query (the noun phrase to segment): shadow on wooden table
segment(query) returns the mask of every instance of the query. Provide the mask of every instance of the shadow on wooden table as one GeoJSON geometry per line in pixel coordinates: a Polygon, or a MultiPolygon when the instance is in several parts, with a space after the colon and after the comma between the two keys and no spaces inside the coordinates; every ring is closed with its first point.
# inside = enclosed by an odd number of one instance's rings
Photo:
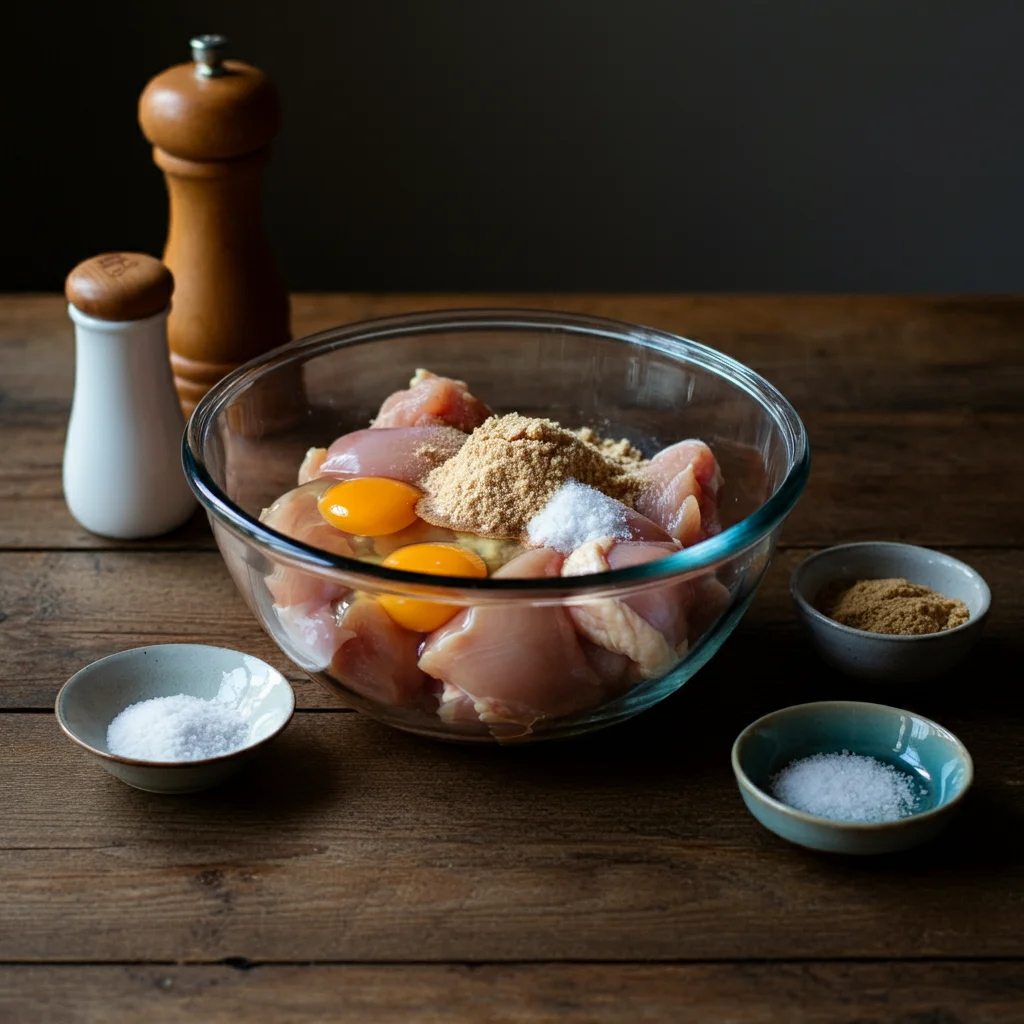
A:
{"type": "Polygon", "coordinates": [[[209,829],[202,823],[216,823],[218,831],[235,826],[264,828],[270,823],[282,828],[297,824],[343,802],[345,798],[344,763],[318,733],[313,735],[299,716],[289,728],[270,744],[232,780],[209,791],[179,796],[151,794],[129,789],[119,783],[111,785],[108,801],[122,805],[110,812],[141,812],[145,817],[146,839],[191,845],[209,829]],[[186,827],[191,822],[195,830],[186,827]]]}
{"type": "Polygon", "coordinates": [[[314,815],[324,808],[341,802],[345,799],[344,760],[326,744],[311,737],[301,719],[295,722],[263,752],[250,767],[225,785],[197,796],[197,801],[205,810],[226,816],[241,815],[257,812],[261,818],[288,820],[314,815]]]}

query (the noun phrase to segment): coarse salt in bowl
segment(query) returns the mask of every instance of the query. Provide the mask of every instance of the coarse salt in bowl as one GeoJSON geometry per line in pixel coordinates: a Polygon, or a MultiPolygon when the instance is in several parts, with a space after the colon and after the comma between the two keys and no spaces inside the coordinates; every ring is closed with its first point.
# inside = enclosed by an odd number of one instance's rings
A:
{"type": "MultiPolygon", "coordinates": [[[[187,475],[206,511],[228,570],[261,623],[293,662],[346,703],[394,727],[441,739],[471,742],[527,742],[581,734],[628,719],[674,692],[712,657],[743,615],[770,561],[781,524],[804,489],[810,466],[804,425],[784,397],[759,375],[719,352],[662,331],[588,317],[525,311],[469,310],[397,317],[325,331],[254,360],[213,387],[191,417],[182,454],[187,475]],[[497,413],[549,418],[571,428],[589,427],[605,438],[626,438],[648,457],[681,439],[700,438],[709,444],[725,476],[719,512],[724,529],[715,536],[663,558],[598,574],[522,579],[430,576],[362,561],[296,540],[261,522],[260,513],[296,484],[296,470],[308,450],[370,423],[384,397],[405,386],[418,366],[464,382],[497,413]],[[622,656],[574,641],[572,615],[623,616],[626,600],[686,615],[685,640],[627,671],[619,688],[586,684],[622,656]],[[491,639],[455,653],[441,678],[417,666],[424,637],[397,631],[380,606],[395,599],[469,609],[491,639]],[[358,602],[360,621],[342,627],[326,603],[358,602]],[[283,586],[309,600],[277,601],[283,586]]],[[[579,538],[555,538],[565,547],[579,538]]]]}
{"type": "Polygon", "coordinates": [[[158,793],[188,793],[206,789],[227,780],[286,728],[295,710],[294,694],[288,681],[272,666],[244,652],[198,644],[163,644],[129,649],[95,661],[75,673],[61,688],[54,703],[57,721],[64,734],[111,774],[137,789],[158,793]]]}
{"type": "Polygon", "coordinates": [[[249,735],[248,724],[238,711],[229,704],[215,698],[203,698],[180,693],[132,703],[116,716],[107,728],[107,747],[112,754],[132,759],[165,762],[197,761],[222,756],[240,749],[246,745],[249,735]]]}
{"type": "Polygon", "coordinates": [[[926,795],[919,781],[912,776],[877,758],[843,749],[837,752],[813,754],[793,760],[770,779],[770,793],[776,799],[797,811],[834,821],[871,824],[898,820],[913,814],[926,795]]]}
{"type": "Polygon", "coordinates": [[[824,701],[787,707],[765,715],[746,727],[734,742],[731,759],[742,799],[753,816],[765,827],[786,840],[818,851],[853,854],[880,854],[905,850],[936,837],[959,809],[973,781],[973,761],[960,740],[942,725],[914,712],[878,704],[853,701],[824,701]]]}

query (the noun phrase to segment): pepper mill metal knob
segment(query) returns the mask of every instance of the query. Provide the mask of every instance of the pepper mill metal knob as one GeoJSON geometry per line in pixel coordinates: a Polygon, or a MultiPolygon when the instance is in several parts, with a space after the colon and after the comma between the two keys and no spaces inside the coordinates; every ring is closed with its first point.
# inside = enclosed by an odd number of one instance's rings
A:
{"type": "Polygon", "coordinates": [[[175,301],[168,324],[169,345],[176,386],[186,416],[214,383],[242,363],[290,340],[288,299],[264,233],[260,211],[260,177],[280,122],[280,105],[275,87],[261,70],[239,61],[223,59],[227,41],[221,36],[196,36],[191,42],[193,62],[172,67],[150,80],[139,100],[139,121],[144,134],[154,147],[154,161],[165,173],[170,202],[170,224],[164,257],[176,280],[175,301]]]}
{"type": "Polygon", "coordinates": [[[227,69],[222,65],[223,58],[228,42],[225,36],[214,34],[194,36],[190,42],[193,61],[195,65],[196,74],[205,77],[218,77],[227,73],[227,69]]]}

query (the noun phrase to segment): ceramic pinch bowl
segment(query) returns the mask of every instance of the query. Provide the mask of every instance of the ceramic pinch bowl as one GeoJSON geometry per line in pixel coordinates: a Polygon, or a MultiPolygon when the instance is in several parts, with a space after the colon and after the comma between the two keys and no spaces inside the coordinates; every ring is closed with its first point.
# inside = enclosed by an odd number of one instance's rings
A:
{"type": "Polygon", "coordinates": [[[849,676],[878,683],[911,683],[938,676],[964,660],[981,635],[991,601],[989,588],[979,573],[964,562],[943,553],[909,544],[882,542],[865,542],[830,547],[806,558],[793,572],[789,586],[801,622],[818,654],[831,666],[849,676]],[[869,632],[842,625],[818,610],[815,604],[825,587],[863,579],[902,578],[964,602],[971,616],[965,624],[937,633],[918,635],[891,635],[869,632]]]}
{"type": "Polygon", "coordinates": [[[96,661],[77,672],[62,686],[55,703],[56,718],[63,732],[109,772],[134,788],[156,793],[175,794],[195,792],[218,785],[239,771],[257,752],[284,729],[292,718],[296,701],[290,684],[275,668],[243,652],[196,644],[166,644],[131,649],[96,661]],[[249,726],[246,744],[236,751],[203,760],[172,762],[141,761],[112,754],[106,745],[107,729],[113,719],[128,706],[145,700],[180,694],[218,700],[235,708],[249,726]]]}
{"type": "Polygon", "coordinates": [[[973,762],[963,743],[941,725],[912,712],[873,703],[829,701],[792,706],[769,714],[752,723],[737,737],[732,750],[732,765],[745,805],[759,822],[780,837],[810,849],[844,854],[881,854],[902,851],[932,839],[950,822],[973,781],[973,762]],[[857,823],[832,820],[796,810],[771,796],[772,778],[793,761],[819,753],[844,752],[873,757],[911,776],[918,797],[913,812],[907,817],[879,823],[857,823]]]}

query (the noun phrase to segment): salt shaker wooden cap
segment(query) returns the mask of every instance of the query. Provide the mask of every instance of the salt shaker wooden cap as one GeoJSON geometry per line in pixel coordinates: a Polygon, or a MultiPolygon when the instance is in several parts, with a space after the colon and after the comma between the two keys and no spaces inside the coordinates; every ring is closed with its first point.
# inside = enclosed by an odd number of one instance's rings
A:
{"type": "Polygon", "coordinates": [[[262,71],[243,62],[223,59],[226,41],[222,36],[198,36],[191,41],[193,62],[170,68],[151,80],[139,99],[139,121],[144,134],[154,147],[154,160],[165,173],[170,202],[170,228],[163,260],[176,279],[176,295],[168,326],[171,363],[183,408],[188,415],[205,392],[219,379],[244,362],[290,340],[288,295],[278,274],[262,226],[260,210],[260,179],[272,139],[280,127],[280,105],[275,87],[262,71]]]}
{"type": "Polygon", "coordinates": [[[159,535],[180,525],[191,516],[196,504],[181,467],[181,443],[184,421],[168,362],[166,324],[174,280],[167,268],[155,258],[140,253],[116,252],[99,255],[76,266],[67,277],[65,289],[69,314],[75,325],[75,386],[63,461],[63,482],[66,501],[74,518],[89,531],[104,536],[129,539],[159,535]]]}

